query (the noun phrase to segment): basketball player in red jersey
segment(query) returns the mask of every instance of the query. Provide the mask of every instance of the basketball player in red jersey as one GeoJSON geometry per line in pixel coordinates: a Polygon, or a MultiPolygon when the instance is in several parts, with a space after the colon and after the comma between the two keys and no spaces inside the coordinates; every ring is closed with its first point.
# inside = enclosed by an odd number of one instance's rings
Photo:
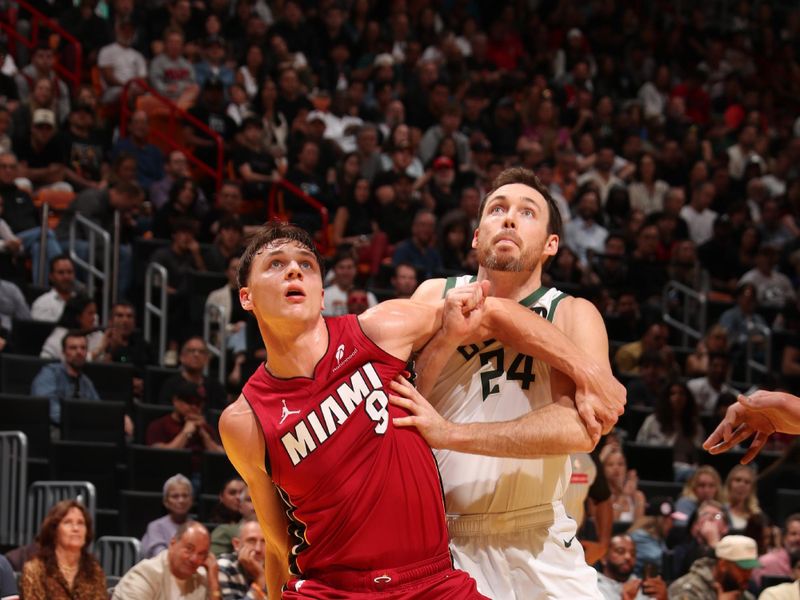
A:
{"type": "MultiPolygon", "coordinates": [[[[292,226],[273,224],[263,229],[250,244],[239,263],[240,302],[255,315],[268,352],[267,363],[248,380],[241,397],[223,412],[219,428],[228,457],[248,484],[267,545],[267,592],[274,598],[302,599],[374,597],[390,600],[459,599],[482,598],[469,575],[452,569],[440,481],[431,450],[416,430],[395,428],[391,421],[408,413],[388,403],[388,383],[403,370],[411,350],[420,347],[440,328],[445,311],[461,316],[482,305],[484,290],[480,285],[467,286],[448,296],[447,304],[425,305],[403,300],[385,302],[358,316],[322,318],[322,263],[307,233],[292,226]]],[[[491,325],[499,336],[519,334],[519,322],[531,316],[528,310],[511,301],[491,325]]],[[[547,337],[537,331],[520,340],[508,340],[527,352],[543,345],[566,345],[565,338],[547,337]]]]}

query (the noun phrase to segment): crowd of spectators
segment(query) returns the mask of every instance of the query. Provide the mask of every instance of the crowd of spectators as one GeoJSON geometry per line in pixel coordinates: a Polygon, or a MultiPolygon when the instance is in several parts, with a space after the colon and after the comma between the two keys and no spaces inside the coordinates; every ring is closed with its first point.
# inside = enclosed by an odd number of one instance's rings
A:
{"type": "MultiPolygon", "coordinates": [[[[443,3],[229,0],[83,1],[32,3],[82,42],[81,85],[71,85],[57,67],[75,65],[69,45],[49,36],[30,49],[0,40],[0,352],[14,353],[13,322],[30,319],[54,324],[38,355],[53,360],[34,379],[30,394],[49,398],[52,435],[58,438],[62,402],[100,399],[85,367],[88,362],[133,364],[132,399],[172,408],[135,433],[131,406],[125,407],[124,434],[156,447],[193,449],[194,469],[170,488],[197,490],[201,453],[222,449],[209,412],[223,409],[265,354],[255,322],[239,307],[236,268],[248,236],[267,218],[267,199],[275,185],[292,184],[280,197],[282,214],[314,233],[330,264],[325,290],[325,314],[358,313],[388,297],[409,297],[427,277],[476,272],[478,264],[471,244],[482,196],[505,166],[521,165],[534,170],[553,195],[566,227],[542,283],[591,299],[607,322],[614,370],[626,382],[630,412],[601,450],[616,520],[631,531],[610,548],[642,578],[642,555],[655,564],[669,546],[671,580],[683,575],[730,531],[747,535],[776,526],[764,486],[797,487],[798,453],[785,436],[773,436],[770,449],[785,455],[765,473],[737,468],[721,474],[704,463],[700,443],[738,393],[752,385],[794,391],[800,378],[800,44],[800,11],[790,3],[546,2],[516,3],[443,3]],[[101,324],[98,298],[88,296],[83,273],[68,256],[70,228],[78,212],[110,232],[119,213],[118,301],[101,324]],[[196,273],[218,274],[219,287],[207,296],[228,314],[225,383],[205,373],[212,358],[194,309],[196,273]],[[625,448],[631,443],[671,448],[674,481],[686,485],[666,510],[638,487],[651,473],[627,469],[625,448]],[[143,273],[149,259],[168,269],[168,350],[162,358],[141,335],[143,273]],[[151,133],[165,124],[162,100],[128,84],[139,78],[193,117],[171,132],[180,147],[166,147],[151,133]],[[216,168],[216,143],[195,121],[222,137],[225,181],[216,182],[200,164],[216,168]],[[158,390],[145,389],[144,372],[159,363],[177,368],[158,390]],[[703,330],[701,340],[685,339],[662,319],[665,314],[703,330]],[[32,286],[41,256],[48,266],[48,290],[32,286]],[[37,205],[62,200],[51,223],[41,221],[37,205]],[[327,232],[305,196],[326,207],[332,219],[327,232]],[[772,368],[754,380],[748,361],[770,358],[772,368]],[[687,287],[707,299],[702,306],[683,292],[687,287]]],[[[213,533],[188,520],[192,500],[171,499],[164,488],[168,514],[157,534],[163,553],[139,569],[133,586],[173,573],[187,595],[203,583],[192,578],[204,559],[175,562],[184,545],[213,546],[213,533]]],[[[253,563],[259,546],[247,530],[219,572],[223,595],[259,578],[253,563]]],[[[789,519],[783,545],[755,537],[761,552],[799,549],[789,519]]],[[[14,26],[29,32],[32,18],[22,9],[14,26]]],[[[76,240],[74,251],[88,258],[89,242],[76,240]]],[[[793,561],[786,556],[779,574],[791,577],[793,561]]],[[[645,589],[659,596],[665,589],[650,583],[645,589]]]]}

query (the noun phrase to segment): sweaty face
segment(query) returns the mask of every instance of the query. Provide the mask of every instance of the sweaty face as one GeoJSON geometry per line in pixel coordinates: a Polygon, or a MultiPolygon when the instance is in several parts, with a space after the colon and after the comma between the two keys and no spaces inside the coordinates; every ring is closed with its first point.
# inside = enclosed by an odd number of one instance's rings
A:
{"type": "Polygon", "coordinates": [[[509,184],[498,189],[486,203],[478,229],[473,240],[473,247],[477,249],[479,264],[485,268],[498,271],[513,272],[534,271],[544,258],[554,255],[558,249],[558,237],[547,233],[549,214],[547,203],[543,196],[532,188],[522,184],[509,184]]]}

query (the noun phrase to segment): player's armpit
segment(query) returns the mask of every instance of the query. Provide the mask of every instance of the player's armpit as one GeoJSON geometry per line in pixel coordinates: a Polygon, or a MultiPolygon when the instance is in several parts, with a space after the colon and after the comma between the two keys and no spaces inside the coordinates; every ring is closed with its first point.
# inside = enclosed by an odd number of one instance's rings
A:
{"type": "Polygon", "coordinates": [[[248,486],[254,508],[266,542],[265,574],[268,594],[270,598],[280,598],[282,587],[289,577],[288,558],[288,527],[284,510],[272,481],[266,471],[264,463],[265,449],[263,436],[255,415],[243,395],[223,411],[219,423],[219,431],[227,456],[248,486]]]}

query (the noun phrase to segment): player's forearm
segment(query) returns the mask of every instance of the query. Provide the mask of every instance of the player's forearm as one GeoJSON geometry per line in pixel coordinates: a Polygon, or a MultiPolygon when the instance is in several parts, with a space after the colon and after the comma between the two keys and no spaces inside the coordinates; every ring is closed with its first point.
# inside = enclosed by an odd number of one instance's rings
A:
{"type": "Polygon", "coordinates": [[[550,455],[558,455],[576,452],[590,452],[595,445],[574,407],[553,403],[510,421],[483,423],[451,424],[451,430],[445,447],[451,450],[474,454],[514,458],[531,458],[550,455]]]}
{"type": "Polygon", "coordinates": [[[452,354],[457,350],[457,343],[448,339],[444,332],[440,330],[434,336],[415,360],[415,367],[416,375],[415,386],[422,396],[428,397],[444,367],[452,354]]]}
{"type": "Polygon", "coordinates": [[[586,385],[595,377],[608,371],[572,341],[569,337],[550,322],[514,301],[498,298],[488,298],[486,304],[487,315],[485,321],[493,335],[503,344],[512,348],[518,352],[532,356],[566,375],[577,385],[586,385]]]}

